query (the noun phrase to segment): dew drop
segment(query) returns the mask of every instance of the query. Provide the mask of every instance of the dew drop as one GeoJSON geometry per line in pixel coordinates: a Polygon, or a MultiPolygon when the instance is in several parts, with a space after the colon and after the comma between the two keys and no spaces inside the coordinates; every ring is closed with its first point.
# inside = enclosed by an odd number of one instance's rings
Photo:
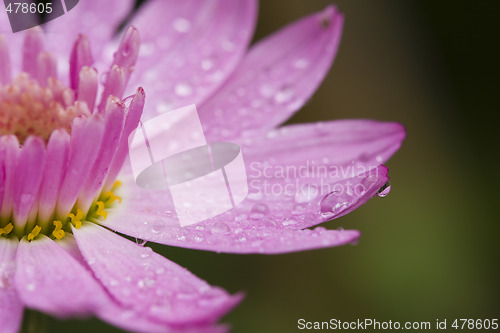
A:
{"type": "Polygon", "coordinates": [[[165,229],[165,222],[161,220],[158,220],[153,223],[151,230],[153,233],[158,234],[165,229]]]}
{"type": "Polygon", "coordinates": [[[378,197],[383,197],[387,196],[390,192],[391,188],[391,184],[389,180],[384,186],[380,188],[377,194],[378,197]]]}
{"type": "Polygon", "coordinates": [[[269,213],[269,210],[268,206],[262,203],[258,203],[253,206],[250,213],[250,218],[256,219],[260,219],[262,218],[269,213]]]}
{"type": "Polygon", "coordinates": [[[227,234],[231,232],[231,230],[229,226],[225,223],[222,222],[218,222],[211,226],[211,229],[212,233],[219,234],[227,234]]]}
{"type": "Polygon", "coordinates": [[[293,62],[293,67],[294,67],[298,69],[303,69],[308,67],[309,65],[309,61],[306,59],[300,58],[302,59],[298,59],[293,62]]]}
{"type": "Polygon", "coordinates": [[[176,84],[174,89],[176,94],[183,97],[186,96],[188,96],[192,94],[192,88],[188,84],[184,84],[180,83],[181,84],[176,84]]]}
{"type": "Polygon", "coordinates": [[[174,29],[179,32],[184,33],[188,32],[189,31],[191,27],[191,23],[187,20],[183,18],[178,18],[174,20],[172,24],[174,29]]]}
{"type": "Polygon", "coordinates": [[[280,104],[284,103],[288,101],[292,98],[294,92],[293,91],[291,88],[283,88],[275,94],[274,99],[275,103],[280,104]]]}
{"type": "Polygon", "coordinates": [[[202,59],[201,66],[203,70],[207,70],[207,71],[213,68],[214,65],[212,60],[208,59],[204,59],[203,61],[202,59]]]}
{"type": "Polygon", "coordinates": [[[331,218],[337,215],[343,211],[348,207],[349,203],[348,199],[344,195],[337,192],[332,192],[326,196],[321,200],[320,205],[320,211],[322,216],[326,218],[331,218]]]}

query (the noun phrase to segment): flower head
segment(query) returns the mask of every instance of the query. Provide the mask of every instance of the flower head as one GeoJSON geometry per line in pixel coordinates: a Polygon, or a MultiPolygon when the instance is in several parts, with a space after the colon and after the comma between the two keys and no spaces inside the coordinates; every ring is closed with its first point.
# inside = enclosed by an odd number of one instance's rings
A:
{"type": "Polygon", "coordinates": [[[360,235],[357,230],[308,229],[354,210],[376,194],[387,194],[387,168],[382,165],[399,147],[405,132],[399,124],[362,120],[350,120],[278,127],[308,100],[328,71],[338,48],[344,17],[333,6],[299,21],[247,49],[255,23],[256,5],[255,0],[184,1],[149,1],[137,12],[119,41],[113,38],[115,29],[130,9],[132,1],[113,0],[102,2],[87,0],[46,27],[29,30],[20,41],[19,35],[0,35],[0,319],[7,331],[17,331],[24,306],[62,317],[93,314],[124,329],[149,332],[217,332],[225,329],[213,324],[242,299],[210,285],[165,258],[110,231],[164,244],[221,252],[242,253],[279,253],[354,243],[360,235]],[[127,138],[139,122],[176,107],[197,103],[207,139],[240,143],[249,175],[249,196],[242,204],[223,214],[194,225],[181,227],[177,222],[168,191],[151,191],[136,186],[127,167],[121,169],[127,155],[127,138]],[[22,50],[22,57],[13,56],[15,50],[22,50]],[[127,98],[129,85],[136,91],[127,98]]]}

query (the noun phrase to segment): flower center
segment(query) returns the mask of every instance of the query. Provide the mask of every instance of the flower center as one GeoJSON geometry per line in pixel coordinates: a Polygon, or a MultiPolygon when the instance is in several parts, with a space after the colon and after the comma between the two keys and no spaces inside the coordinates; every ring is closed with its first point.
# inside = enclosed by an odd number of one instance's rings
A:
{"type": "Polygon", "coordinates": [[[13,231],[15,222],[14,223],[10,222],[4,227],[0,229],[0,236],[8,237],[14,233],[19,237],[27,236],[27,240],[31,242],[33,240],[40,234],[44,234],[54,239],[61,239],[65,237],[66,233],[72,233],[72,226],[77,229],[81,227],[83,221],[95,222],[96,223],[101,222],[107,218],[107,209],[111,208],[122,201],[121,197],[114,194],[121,185],[121,182],[117,181],[116,180],[111,190],[104,193],[101,193],[95,203],[91,205],[90,209],[85,213],[80,208],[74,208],[71,213],[67,214],[66,219],[62,220],[53,220],[51,224],[46,221],[38,221],[33,227],[29,227],[30,231],[25,229],[24,234],[13,231]]]}
{"type": "Polygon", "coordinates": [[[40,137],[47,141],[54,130],[60,128],[70,132],[70,124],[75,117],[82,115],[90,115],[88,108],[84,102],[75,102],[74,94],[72,90],[67,88],[58,80],[54,78],[48,79],[46,88],[41,86],[26,73],[21,73],[15,78],[11,84],[0,87],[0,135],[12,134],[16,136],[21,144],[23,143],[28,136],[33,135],[40,137]]]}

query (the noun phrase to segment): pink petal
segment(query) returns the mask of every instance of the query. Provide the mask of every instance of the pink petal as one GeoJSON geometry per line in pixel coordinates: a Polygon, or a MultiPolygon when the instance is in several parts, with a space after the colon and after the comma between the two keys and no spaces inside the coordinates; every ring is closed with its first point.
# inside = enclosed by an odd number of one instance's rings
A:
{"type": "Polygon", "coordinates": [[[104,88],[98,108],[99,113],[103,111],[109,96],[115,96],[121,98],[124,92],[126,85],[129,80],[130,76],[134,70],[138,55],[139,52],[140,42],[139,32],[133,27],[129,27],[124,34],[116,52],[114,54],[114,59],[104,84],[104,88]]]}
{"type": "Polygon", "coordinates": [[[3,221],[9,221],[12,211],[13,206],[14,174],[20,149],[19,148],[19,143],[16,136],[12,135],[5,135],[0,137],[0,160],[2,168],[3,177],[0,181],[0,199],[3,199],[0,208],[0,219],[3,221]]]}
{"type": "Polygon", "coordinates": [[[34,204],[38,205],[37,198],[38,191],[42,180],[43,171],[45,160],[45,145],[43,140],[38,137],[30,136],[25,141],[21,150],[17,163],[14,177],[13,190],[14,202],[13,211],[13,215],[16,222],[15,225],[16,230],[23,231],[29,214],[34,204]]]}
{"type": "MultiPolygon", "coordinates": [[[[122,307],[111,299],[83,262],[79,262],[80,255],[71,236],[56,243],[44,235],[29,243],[24,238],[19,244],[16,261],[19,267],[15,274],[15,284],[20,297],[27,306],[50,314],[57,317],[64,318],[70,316],[83,316],[94,314],[118,327],[131,331],[152,333],[161,332],[169,333],[185,331],[164,325],[142,316],[132,309],[122,307]]],[[[102,260],[113,260],[108,255],[102,260]]],[[[205,332],[204,328],[200,328],[199,332],[205,332]]],[[[206,332],[212,332],[207,328],[206,332]]],[[[194,328],[192,332],[198,332],[194,328]]]]}
{"type": "Polygon", "coordinates": [[[16,266],[15,256],[18,243],[17,239],[8,239],[0,236],[0,324],[0,333],[14,333],[19,331],[23,312],[23,306],[18,296],[13,284],[13,279],[16,266]]]}
{"type": "Polygon", "coordinates": [[[6,84],[10,83],[11,79],[11,67],[9,50],[8,43],[6,39],[3,35],[0,34],[0,84],[6,84]]]}
{"type": "Polygon", "coordinates": [[[158,321],[174,325],[191,325],[212,323],[222,316],[240,301],[241,296],[231,296],[220,288],[212,287],[183,268],[155,253],[149,248],[140,246],[126,239],[92,223],[85,223],[82,228],[73,230],[79,248],[96,277],[113,297],[124,306],[130,307],[142,314],[158,321]],[[113,260],[108,259],[107,254],[112,254],[113,260]]]}
{"type": "Polygon", "coordinates": [[[200,103],[218,88],[238,64],[250,41],[256,21],[257,5],[255,0],[217,0],[207,1],[189,0],[180,2],[176,0],[158,0],[145,3],[131,22],[140,31],[142,43],[140,53],[135,72],[132,76],[130,86],[134,87],[142,85],[149,95],[146,107],[145,121],[159,113],[190,104],[200,103]]]}
{"type": "MultiPolygon", "coordinates": [[[[79,86],[79,75],[81,70],[85,67],[90,67],[93,63],[93,59],[89,41],[86,35],[80,34],[74,43],[71,53],[70,60],[70,67],[69,71],[70,77],[70,86],[73,90],[77,90],[79,86]]],[[[89,109],[92,110],[92,109],[89,105],[89,109]]]]}
{"type": "Polygon", "coordinates": [[[305,104],[312,95],[326,75],[336,54],[342,32],[343,16],[332,5],[322,12],[313,14],[294,23],[253,46],[236,70],[225,84],[213,97],[200,107],[200,117],[208,138],[212,141],[238,137],[246,130],[267,130],[282,123],[305,104]]]}
{"type": "MultiPolygon", "coordinates": [[[[62,16],[49,22],[43,26],[46,36],[46,41],[47,49],[54,53],[58,59],[67,61],[67,57],[71,50],[76,37],[80,34],[85,34],[91,42],[94,55],[97,60],[101,59],[102,54],[105,50],[105,46],[110,43],[118,26],[132,9],[134,2],[133,0],[108,0],[104,1],[94,0],[81,1],[72,9],[62,16]]],[[[68,73],[69,68],[60,68],[62,73],[68,73]]],[[[111,49],[106,52],[112,53],[111,49]]]]}
{"type": "Polygon", "coordinates": [[[23,46],[23,56],[22,71],[28,73],[33,78],[38,79],[38,72],[37,59],[40,53],[44,50],[43,35],[41,28],[36,27],[26,31],[23,46]]]}
{"type": "Polygon", "coordinates": [[[71,315],[88,315],[106,305],[107,301],[97,281],[93,279],[83,266],[75,260],[57,244],[45,235],[40,235],[35,241],[29,242],[24,238],[19,244],[16,260],[18,267],[15,276],[15,284],[20,297],[27,306],[50,314],[59,317],[67,317],[71,315]]]}
{"type": "Polygon", "coordinates": [[[124,109],[126,108],[119,99],[113,98],[108,104],[106,112],[105,128],[104,131],[105,135],[98,150],[97,156],[99,157],[94,164],[89,174],[89,178],[80,192],[77,204],[82,211],[87,211],[92,203],[98,191],[102,186],[109,169],[109,165],[116,151],[122,132],[125,114],[124,109]]]}
{"type": "Polygon", "coordinates": [[[42,180],[39,192],[39,217],[41,221],[49,220],[52,216],[56,205],[61,184],[64,177],[64,171],[67,163],[69,152],[69,147],[70,135],[65,131],[60,129],[52,132],[47,145],[46,156],[47,163],[45,163],[42,180]]]}
{"type": "Polygon", "coordinates": [[[57,218],[65,218],[73,206],[77,199],[78,195],[90,173],[92,167],[95,163],[104,132],[104,122],[101,117],[88,118],[90,119],[80,118],[74,118],[72,125],[72,129],[70,145],[70,153],[65,175],[61,188],[57,208],[57,218]]]}
{"type": "Polygon", "coordinates": [[[122,134],[115,154],[109,168],[107,179],[105,180],[104,191],[108,191],[112,186],[119,172],[122,167],[128,153],[128,138],[130,134],[138,125],[143,111],[145,100],[145,91],[140,87],[137,90],[129,106],[128,106],[122,134]]]}
{"type": "Polygon", "coordinates": [[[243,140],[242,149],[246,164],[250,192],[247,198],[233,210],[198,224],[181,228],[176,219],[170,193],[163,191],[151,191],[140,188],[132,182],[125,184],[122,195],[123,203],[109,215],[103,225],[123,233],[143,239],[170,245],[223,252],[252,253],[277,253],[344,244],[354,241],[360,234],[356,231],[323,231],[315,233],[303,229],[333,218],[339,217],[362,205],[379,191],[388,180],[386,167],[378,165],[390,157],[398,148],[405,135],[404,130],[399,124],[360,120],[347,120],[318,124],[307,124],[283,127],[265,136],[243,140]]]}

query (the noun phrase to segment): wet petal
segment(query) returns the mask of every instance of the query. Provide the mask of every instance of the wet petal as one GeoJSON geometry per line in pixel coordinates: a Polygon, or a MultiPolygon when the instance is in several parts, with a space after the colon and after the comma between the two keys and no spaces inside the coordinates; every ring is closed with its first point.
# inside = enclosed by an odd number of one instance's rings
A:
{"type": "Polygon", "coordinates": [[[24,143],[19,156],[14,177],[13,190],[14,201],[13,212],[15,222],[15,229],[23,231],[29,215],[30,211],[34,205],[38,206],[38,202],[37,198],[38,192],[42,179],[45,160],[45,145],[42,139],[38,137],[30,136],[24,143]]]}
{"type": "Polygon", "coordinates": [[[242,141],[242,149],[247,169],[249,192],[248,198],[234,209],[209,220],[187,227],[179,227],[170,195],[164,191],[151,191],[140,188],[132,182],[124,184],[123,203],[111,213],[103,225],[126,234],[156,242],[177,246],[226,252],[251,253],[275,253],[300,250],[318,247],[340,245],[354,241],[360,234],[355,231],[330,231],[315,233],[301,229],[310,227],[327,220],[339,217],[362,205],[377,193],[388,181],[387,168],[380,165],[398,149],[405,135],[404,130],[399,124],[360,120],[348,120],[326,123],[289,126],[274,131],[269,135],[242,141]]]}
{"type": "Polygon", "coordinates": [[[191,325],[213,323],[238,303],[241,296],[231,296],[220,288],[212,287],[183,268],[155,253],[149,248],[140,246],[103,228],[87,222],[78,230],[74,229],[74,234],[79,247],[88,264],[97,278],[114,298],[124,306],[133,308],[139,313],[152,318],[160,322],[177,325],[191,325]],[[106,258],[106,253],[113,253],[113,261],[106,258]]]}
{"type": "Polygon", "coordinates": [[[4,135],[0,137],[0,165],[2,169],[0,172],[3,177],[0,180],[0,198],[2,201],[0,208],[0,221],[5,222],[10,221],[10,217],[12,212],[13,204],[14,176],[19,152],[19,143],[16,136],[12,135],[4,135]]]}
{"type": "Polygon", "coordinates": [[[110,163],[113,158],[120,140],[124,122],[125,112],[124,113],[125,106],[118,98],[111,98],[107,106],[104,132],[105,134],[98,151],[98,156],[100,156],[93,165],[88,178],[79,195],[79,198],[77,204],[82,211],[87,211],[89,208],[97,193],[102,186],[104,180],[108,172],[110,163]]]}
{"type": "Polygon", "coordinates": [[[47,144],[46,157],[47,162],[44,168],[42,182],[40,186],[39,205],[39,218],[42,222],[50,219],[54,211],[58,196],[61,184],[65,175],[64,172],[68,158],[69,152],[69,146],[70,136],[65,130],[55,130],[51,135],[47,144]]]}
{"type": "Polygon", "coordinates": [[[265,131],[282,123],[303,106],[316,90],[329,70],[336,54],[342,32],[343,16],[333,7],[328,7],[322,12],[316,13],[288,26],[253,46],[232,75],[220,90],[216,94],[200,107],[200,118],[207,136],[212,141],[238,137],[244,132],[250,130],[260,130],[265,131]]]}
{"type": "Polygon", "coordinates": [[[18,267],[15,276],[15,283],[20,297],[27,306],[50,314],[59,317],[66,317],[72,315],[88,315],[106,305],[107,301],[98,283],[85,268],[66,252],[55,242],[46,236],[40,235],[36,240],[29,242],[24,238],[19,244],[16,260],[18,267]]]}
{"type": "Polygon", "coordinates": [[[61,187],[56,213],[56,218],[65,218],[76,201],[79,193],[83,186],[96,160],[103,135],[105,122],[100,117],[88,118],[90,119],[78,118],[74,119],[72,125],[72,131],[70,143],[70,150],[67,168],[61,187]]]}
{"type": "Polygon", "coordinates": [[[0,237],[0,324],[0,332],[5,333],[11,333],[18,332],[19,330],[23,313],[23,305],[18,297],[13,283],[13,279],[16,267],[15,259],[18,242],[17,240],[0,237]]]}
{"type": "MultiPolygon", "coordinates": [[[[79,1],[75,7],[62,16],[49,22],[43,26],[46,37],[46,41],[47,49],[54,53],[58,59],[66,60],[71,51],[76,36],[80,34],[85,34],[91,42],[92,46],[92,50],[96,60],[101,59],[106,45],[109,45],[110,49],[106,51],[112,54],[113,51],[110,43],[119,25],[122,21],[133,8],[134,0],[109,0],[105,1],[93,0],[87,0],[85,1],[79,1]]],[[[60,68],[62,73],[68,73],[69,69],[68,67],[60,68]]],[[[67,61],[59,61],[59,65],[67,66],[67,61]]]]}
{"type": "Polygon", "coordinates": [[[176,0],[160,0],[147,2],[131,22],[140,32],[142,43],[138,62],[129,86],[142,85],[148,94],[146,109],[145,120],[163,112],[186,105],[200,103],[217,88],[238,64],[250,41],[256,20],[257,5],[255,0],[212,0],[206,1],[190,0],[180,2],[176,0]]]}

